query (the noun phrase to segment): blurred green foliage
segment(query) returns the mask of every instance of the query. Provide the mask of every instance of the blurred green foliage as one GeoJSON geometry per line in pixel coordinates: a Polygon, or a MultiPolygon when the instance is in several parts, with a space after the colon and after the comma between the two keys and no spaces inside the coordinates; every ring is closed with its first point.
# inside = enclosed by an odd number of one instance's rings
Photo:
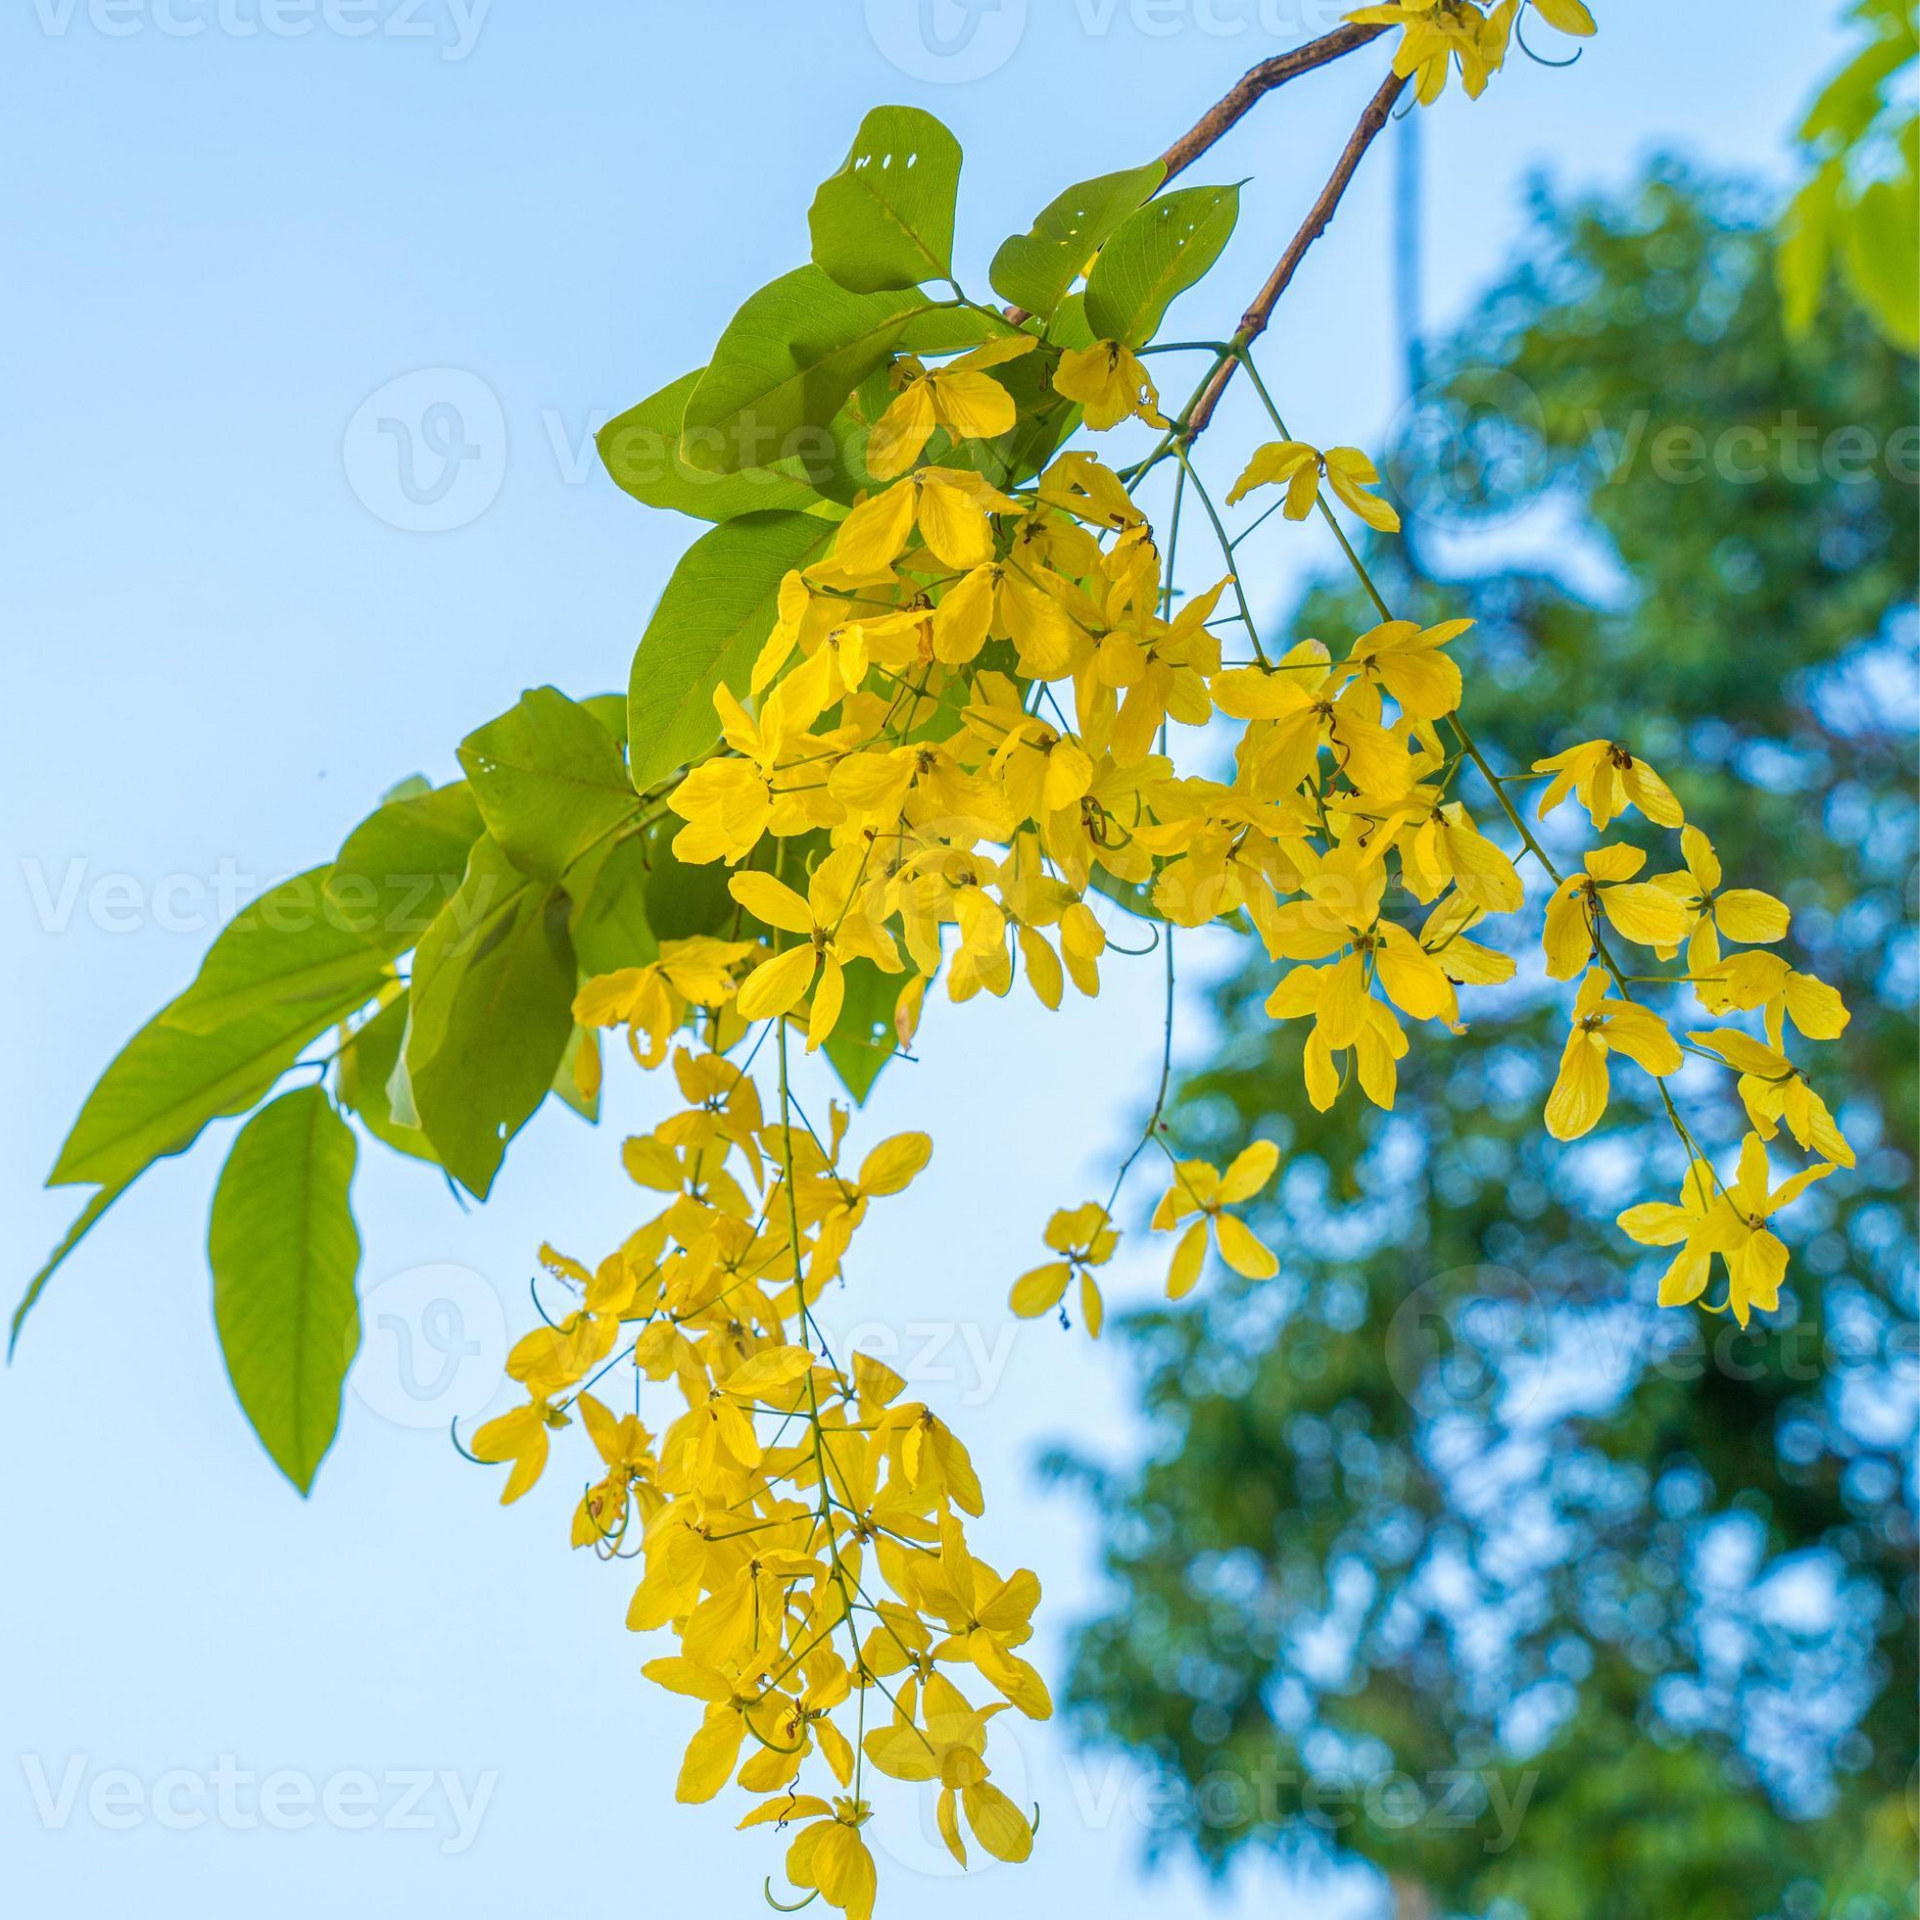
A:
{"type": "MultiPolygon", "coordinates": [[[[1300,1091],[1301,1033],[1261,1014],[1271,968],[1256,962],[1217,992],[1217,1052],[1178,1092],[1176,1146],[1220,1159],[1256,1132],[1280,1141],[1287,1164],[1255,1226],[1282,1252],[1282,1276],[1258,1288],[1211,1277],[1191,1304],[1126,1323],[1154,1443],[1140,1464],[1053,1461],[1100,1509],[1114,1600],[1078,1637],[1068,1701],[1089,1744],[1126,1750],[1178,1785],[1148,1848],[1190,1846],[1216,1867],[1244,1849],[1375,1863],[1399,1912],[1539,1920],[1812,1920],[1913,1912],[1915,1729],[1915,488],[1915,369],[1835,294],[1806,339],[1783,332],[1765,200],[1664,164],[1622,200],[1561,203],[1539,190],[1526,257],[1439,354],[1389,467],[1411,534],[1371,555],[1394,608],[1424,621],[1471,611],[1469,718],[1496,766],[1606,735],[1662,768],[1722,853],[1730,884],[1766,884],[1793,907],[1792,959],[1842,986],[1853,1024],[1808,1062],[1861,1152],[1859,1168],[1821,1185],[1786,1224],[1795,1255],[1780,1313],[1754,1327],[1652,1304],[1658,1266],[1612,1226],[1620,1206],[1679,1182],[1681,1166],[1644,1076],[1622,1073],[1603,1128],[1569,1149],[1545,1138],[1538,1118],[1566,1014],[1530,965],[1463,1036],[1416,1043],[1391,1116],[1348,1096],[1316,1116],[1300,1091]]],[[[1341,640],[1372,620],[1342,580],[1312,592],[1285,634],[1341,640]]],[[[1736,1145],[1744,1121],[1689,1071],[1678,1084],[1711,1152],[1736,1145]]],[[[1477,818],[1500,830],[1487,793],[1467,787],[1477,818]]],[[[1552,819],[1559,848],[1586,822],[1552,819]]]]}

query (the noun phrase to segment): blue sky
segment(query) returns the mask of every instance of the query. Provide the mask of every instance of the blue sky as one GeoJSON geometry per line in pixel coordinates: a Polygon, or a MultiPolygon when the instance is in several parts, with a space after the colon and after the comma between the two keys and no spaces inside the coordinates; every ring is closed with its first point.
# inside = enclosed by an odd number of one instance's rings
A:
{"type": "MultiPolygon", "coordinates": [[[[964,280],[1063,183],[1154,154],[1256,59],[1334,24],[1324,0],[1005,0],[972,23],[938,0],[930,42],[911,0],[537,6],[514,0],[30,0],[0,25],[13,347],[0,388],[11,693],[1,720],[12,831],[0,910],[22,1021],[0,1137],[6,1270],[23,1283],[74,1210],[38,1183],[87,1087],[129,1031],[192,974],[220,905],[325,857],[386,786],[416,769],[447,778],[458,738],[543,680],[578,694],[624,686],[632,645],[693,523],[644,513],[598,474],[589,427],[696,364],[742,296],[805,256],[805,206],[870,104],[911,100],[943,115],[968,149],[960,233],[964,280]],[[413,428],[411,495],[384,418],[413,428]],[[437,490],[443,448],[471,452],[437,490]]],[[[517,1144],[492,1204],[463,1214],[431,1175],[368,1150],[357,1186],[368,1329],[339,1444],[303,1506],[240,1425],[213,1338],[202,1242],[224,1129],[148,1176],[50,1288],[0,1389],[0,1521],[9,1544],[0,1633],[12,1651],[0,1752],[0,1854],[20,1909],[76,1915],[564,1913],[622,1895],[752,1912],[778,1849],[670,1796],[689,1714],[639,1680],[642,1651],[620,1625],[631,1576],[566,1551],[567,1475],[512,1510],[444,1444],[445,1415],[485,1404],[541,1238],[595,1256],[633,1224],[615,1149],[655,1096],[621,1080],[600,1133],[548,1114],[517,1144]]],[[[1116,966],[1097,1006],[935,1008],[917,1067],[892,1070],[860,1129],[930,1126],[937,1158],[911,1198],[876,1216],[831,1329],[892,1359],[971,1441],[989,1491],[983,1551],[1042,1574],[1046,1662],[1098,1591],[1085,1519],[1033,1483],[1043,1443],[1132,1444],[1121,1360],[1045,1323],[1010,1329],[1001,1305],[1049,1210],[1093,1191],[1150,1087],[1158,968],[1116,966]]],[[[1426,121],[1427,310],[1443,325],[1506,256],[1527,174],[1616,183],[1661,147],[1729,168],[1781,170],[1784,128],[1838,48],[1828,8],[1805,0],[1611,0],[1587,57],[1564,73],[1517,61],[1475,108],[1453,95],[1426,121]]],[[[1149,1804],[1039,1729],[1017,1755],[1046,1814],[1035,1862],[965,1886],[914,1836],[883,1866],[884,1912],[1147,1915],[1190,1879],[1144,1881],[1136,1864],[1149,1804]]],[[[1266,359],[1301,434],[1374,441],[1402,400],[1388,269],[1389,153],[1382,147],[1281,308],[1266,359]]],[[[1268,100],[1192,177],[1249,180],[1239,234],[1181,325],[1224,332],[1311,200],[1381,64],[1370,53],[1268,100]]],[[[1219,1893],[1222,1914],[1366,1912],[1365,1883],[1302,1889],[1250,1870],[1219,1893]]],[[[1261,548],[1256,594],[1273,607],[1324,553],[1305,529],[1261,548]]],[[[1229,474],[1258,431],[1230,402],[1212,457],[1229,474]]],[[[1148,1297],[1151,1259],[1128,1266],[1122,1296],[1148,1297]]]]}

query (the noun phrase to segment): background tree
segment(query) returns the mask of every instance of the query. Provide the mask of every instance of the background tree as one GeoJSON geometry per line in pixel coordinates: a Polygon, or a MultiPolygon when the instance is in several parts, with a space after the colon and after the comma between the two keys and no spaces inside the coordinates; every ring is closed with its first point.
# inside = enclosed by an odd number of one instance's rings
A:
{"type": "MultiPolygon", "coordinates": [[[[1434,542],[1382,543],[1371,559],[1393,606],[1425,622],[1469,604],[1485,689],[1476,725],[1496,764],[1523,764],[1534,742],[1613,737],[1680,773],[1681,798],[1714,826],[1729,873],[1770,870],[1794,912],[1794,940],[1854,1009],[1842,1046],[1859,1169],[1825,1184],[1779,1316],[1743,1335],[1730,1318],[1654,1305],[1657,1270],[1612,1225],[1648,1158],[1682,1173],[1646,1077],[1620,1072],[1604,1128],[1564,1149],[1537,1127],[1562,1016],[1526,960],[1499,1016],[1408,1060],[1392,1115],[1350,1099],[1319,1115],[1300,1098],[1300,1031],[1259,1013],[1271,970],[1253,963],[1218,991],[1215,1061],[1183,1083],[1169,1115],[1176,1148],[1219,1157],[1255,1128],[1281,1143],[1286,1170],[1255,1225],[1282,1253],[1281,1277],[1126,1323],[1158,1444],[1137,1470],[1055,1460],[1100,1507],[1116,1603],[1079,1634],[1069,1694],[1083,1731],[1201,1788],[1151,1845],[1190,1844],[1215,1865],[1248,1848],[1365,1857],[1392,1876],[1402,1910],[1575,1920],[1671,1911],[1702,1920],[1912,1911],[1915,1714],[1914,1316],[1914,370],[1836,290],[1804,340],[1784,334],[1763,198],[1663,166],[1619,202],[1539,200],[1525,258],[1433,360],[1437,396],[1399,448],[1393,477],[1414,528],[1528,505],[1559,530],[1553,563],[1436,582],[1409,568],[1434,542]],[[1412,1778],[1413,1785],[1311,1808],[1298,1775],[1412,1778]]],[[[1310,593],[1289,633],[1340,640],[1377,618],[1346,578],[1310,593]]],[[[1745,1124],[1729,1106],[1702,1144],[1727,1150],[1745,1124]]]]}

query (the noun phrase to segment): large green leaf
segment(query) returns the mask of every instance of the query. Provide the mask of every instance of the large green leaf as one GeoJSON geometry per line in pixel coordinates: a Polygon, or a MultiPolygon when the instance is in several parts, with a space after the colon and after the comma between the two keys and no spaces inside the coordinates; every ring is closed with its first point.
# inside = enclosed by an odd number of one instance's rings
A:
{"type": "Polygon", "coordinates": [[[1182,188],[1152,202],[1126,218],[1101,251],[1086,289],[1086,316],[1095,338],[1138,346],[1149,342],[1157,331],[1172,300],[1206,273],[1224,248],[1238,218],[1238,186],[1182,188]]]}
{"type": "Polygon", "coordinates": [[[1909,354],[1920,348],[1920,198],[1916,197],[1913,174],[1899,181],[1879,180],[1869,183],[1844,217],[1842,258],[1849,283],[1886,338],[1909,354]]]}
{"type": "Polygon", "coordinates": [[[680,456],[695,468],[726,474],[800,458],[820,460],[832,445],[826,429],[855,388],[890,357],[913,319],[929,311],[927,297],[913,289],[867,295],[853,295],[811,264],[788,273],[749,297],[722,334],[712,361],[688,395],[682,420],[680,456]]]}
{"type": "Polygon", "coordinates": [[[937,118],[917,108],[884,105],[867,113],[843,166],[819,187],[809,215],[814,263],[842,287],[859,294],[906,288],[951,277],[955,210],[962,155],[957,139],[937,118]]]}
{"type": "Polygon", "coordinates": [[[240,911],[216,938],[191,986],[161,1016],[167,1025],[192,1034],[208,1034],[266,1009],[324,1009],[320,1024],[344,1002],[349,1008],[371,997],[386,976],[390,952],[383,951],[337,910],[324,888],[330,869],[320,867],[282,882],[240,911]]]}
{"type": "Polygon", "coordinates": [[[658,957],[659,946],[648,916],[647,895],[652,876],[648,844],[641,836],[630,836],[593,850],[566,877],[566,887],[573,905],[569,927],[580,972],[590,976],[648,964],[658,957]]]}
{"type": "Polygon", "coordinates": [[[1069,187],[1041,210],[1028,233],[1008,238],[997,251],[990,269],[991,284],[1003,299],[1036,315],[1051,316],[1073,283],[1126,218],[1141,206],[1158,187],[1165,175],[1164,162],[1156,160],[1144,166],[1106,174],[1069,187]]]}
{"type": "Polygon", "coordinates": [[[412,948],[461,881],[472,846],[484,826],[468,783],[459,780],[437,789],[398,790],[348,835],[326,880],[327,897],[338,918],[384,951],[395,954],[412,948]]]}
{"type": "Polygon", "coordinates": [[[400,1057],[410,1009],[410,995],[403,991],[375,1016],[358,1027],[338,1057],[337,1082],[340,1099],[382,1143],[406,1155],[437,1165],[439,1161],[421,1128],[403,1123],[394,1113],[389,1085],[400,1057]]]}
{"type": "Polygon", "coordinates": [[[645,788],[701,756],[720,734],[712,693],[721,685],[744,694],[752,666],[775,621],[780,584],[787,572],[819,558],[835,529],[812,515],[789,513],[748,514],[709,531],[683,555],[647,627],[633,660],[629,692],[629,746],[633,784],[645,788]]]}
{"type": "Polygon", "coordinates": [[[355,1284],[361,1244],[348,1205],[356,1154],[354,1137],[319,1086],[290,1091],[264,1108],[238,1133],[213,1199],[209,1236],[215,1319],[228,1372],[242,1407],[269,1455],[305,1496],[338,1428],[343,1378],[360,1341],[355,1284]]]}
{"type": "Polygon", "coordinates": [[[11,1319],[7,1353],[10,1358],[26,1318],[53,1274],[126,1188],[122,1184],[99,1189],[93,1194],[48,1258],[32,1278],[11,1319]]]}
{"type": "Polygon", "coordinates": [[[556,881],[585,851],[639,811],[617,741],[597,719],[550,685],[527,691],[513,709],[469,735],[458,751],[489,834],[521,871],[539,880],[556,881]]]}
{"type": "Polygon", "coordinates": [[[738,920],[738,906],[728,889],[729,872],[720,862],[689,866],[672,857],[669,848],[680,821],[665,822],[651,838],[652,869],[648,885],[646,909],[649,924],[657,938],[663,941],[710,935],[723,936],[738,920]]]}
{"type": "Polygon", "coordinates": [[[65,1142],[49,1180],[49,1185],[97,1184],[122,1188],[154,1160],[186,1149],[210,1119],[242,1112],[256,1103],[317,1035],[371,997],[363,983],[344,988],[333,1003],[306,1001],[264,1008],[202,1035],[169,1023],[167,1008],[133,1036],[96,1083],[65,1142]]]}
{"type": "Polygon", "coordinates": [[[687,374],[607,423],[595,438],[605,468],[617,485],[644,504],[718,523],[752,511],[826,511],[828,506],[817,487],[828,479],[837,464],[830,449],[814,449],[812,461],[794,459],[773,467],[746,466],[728,474],[702,470],[681,457],[680,443],[687,402],[706,369],[687,374]]]}
{"type": "Polygon", "coordinates": [[[420,943],[413,965],[410,1020],[403,1061],[415,1115],[444,1167],[477,1196],[486,1197],[510,1139],[546,1096],[571,1034],[576,968],[567,930],[568,898],[562,889],[527,880],[489,835],[476,843],[464,883],[420,943]]]}

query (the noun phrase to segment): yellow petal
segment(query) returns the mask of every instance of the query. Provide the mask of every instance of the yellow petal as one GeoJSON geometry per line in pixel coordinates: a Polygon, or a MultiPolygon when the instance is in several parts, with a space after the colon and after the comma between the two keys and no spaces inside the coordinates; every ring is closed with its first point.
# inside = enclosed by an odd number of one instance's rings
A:
{"type": "Polygon", "coordinates": [[[1557,1079],[1546,1104],[1545,1123],[1550,1136],[1563,1141],[1579,1138],[1592,1129],[1605,1112],[1610,1085],[1605,1044],[1593,1033],[1578,1029],[1568,1038],[1557,1079]]]}
{"type": "Polygon", "coordinates": [[[1750,944],[1771,944],[1784,938],[1789,928],[1791,916],[1785,904],[1764,892],[1748,889],[1734,889],[1721,894],[1714,903],[1714,914],[1720,930],[1728,938],[1750,944]]]}
{"type": "Polygon", "coordinates": [[[819,961],[811,943],[795,947],[763,963],[742,984],[735,1003],[742,1018],[750,1022],[786,1014],[804,997],[819,961]]]}
{"type": "Polygon", "coordinates": [[[854,508],[840,528],[834,547],[834,560],[850,574],[865,576],[885,574],[905,548],[913,524],[915,488],[903,482],[875,494],[854,508]]]}
{"type": "Polygon", "coordinates": [[[1222,1258],[1237,1272],[1250,1279],[1261,1280],[1273,1277],[1279,1270],[1278,1260],[1271,1250],[1234,1215],[1223,1213],[1215,1216],[1215,1228],[1222,1258]]]}
{"type": "Polygon", "coordinates": [[[1690,911],[1667,890],[1649,882],[1603,887],[1600,891],[1601,905],[1611,925],[1626,938],[1648,947],[1677,946],[1686,936],[1691,923],[1690,911]]]}
{"type": "Polygon", "coordinates": [[[1072,1267],[1067,1261],[1046,1264],[1029,1272],[1017,1280],[1010,1297],[1010,1308],[1018,1317],[1035,1318],[1050,1312],[1060,1301],[1072,1276],[1072,1267]]]}
{"type": "Polygon", "coordinates": [[[1203,1218],[1194,1220],[1185,1231],[1176,1247],[1167,1282],[1168,1297],[1175,1300],[1184,1297],[1198,1281],[1203,1267],[1207,1246],[1206,1222],[1203,1218]]]}
{"type": "Polygon", "coordinates": [[[1017,420],[1017,407],[1007,388],[980,371],[950,370],[936,376],[935,402],[941,423],[955,439],[996,438],[1012,430],[1017,420]]]}
{"type": "Polygon", "coordinates": [[[685,1803],[705,1802],[715,1797],[731,1776],[745,1733],[744,1717],[730,1705],[713,1706],[687,1748],[676,1786],[676,1800],[685,1803]]]}
{"type": "Polygon", "coordinates": [[[1011,1799],[987,1780],[962,1789],[962,1805],[969,1825],[982,1846],[999,1860],[1019,1864],[1031,1854],[1033,1837],[1031,1828],[1025,1816],[1011,1799]]]}
{"type": "Polygon", "coordinates": [[[1233,1160],[1222,1177],[1219,1196],[1224,1204],[1238,1204],[1250,1198],[1266,1185],[1279,1164],[1279,1148],[1273,1141],[1253,1142],[1233,1160]]]}
{"type": "Polygon", "coordinates": [[[878,479],[891,480],[908,470],[918,459],[936,425],[935,403],[928,381],[921,379],[913,381],[891,404],[871,432],[865,452],[867,469],[878,479]]]}
{"type": "Polygon", "coordinates": [[[758,871],[735,873],[729,880],[729,891],[733,898],[767,926],[800,935],[811,935],[814,923],[808,904],[800,895],[770,874],[758,871]]]}
{"type": "Polygon", "coordinates": [[[844,1001],[845,985],[844,969],[838,959],[828,958],[823,965],[815,988],[809,1015],[807,1048],[809,1052],[818,1049],[832,1033],[839,1019],[844,1001]]]}

